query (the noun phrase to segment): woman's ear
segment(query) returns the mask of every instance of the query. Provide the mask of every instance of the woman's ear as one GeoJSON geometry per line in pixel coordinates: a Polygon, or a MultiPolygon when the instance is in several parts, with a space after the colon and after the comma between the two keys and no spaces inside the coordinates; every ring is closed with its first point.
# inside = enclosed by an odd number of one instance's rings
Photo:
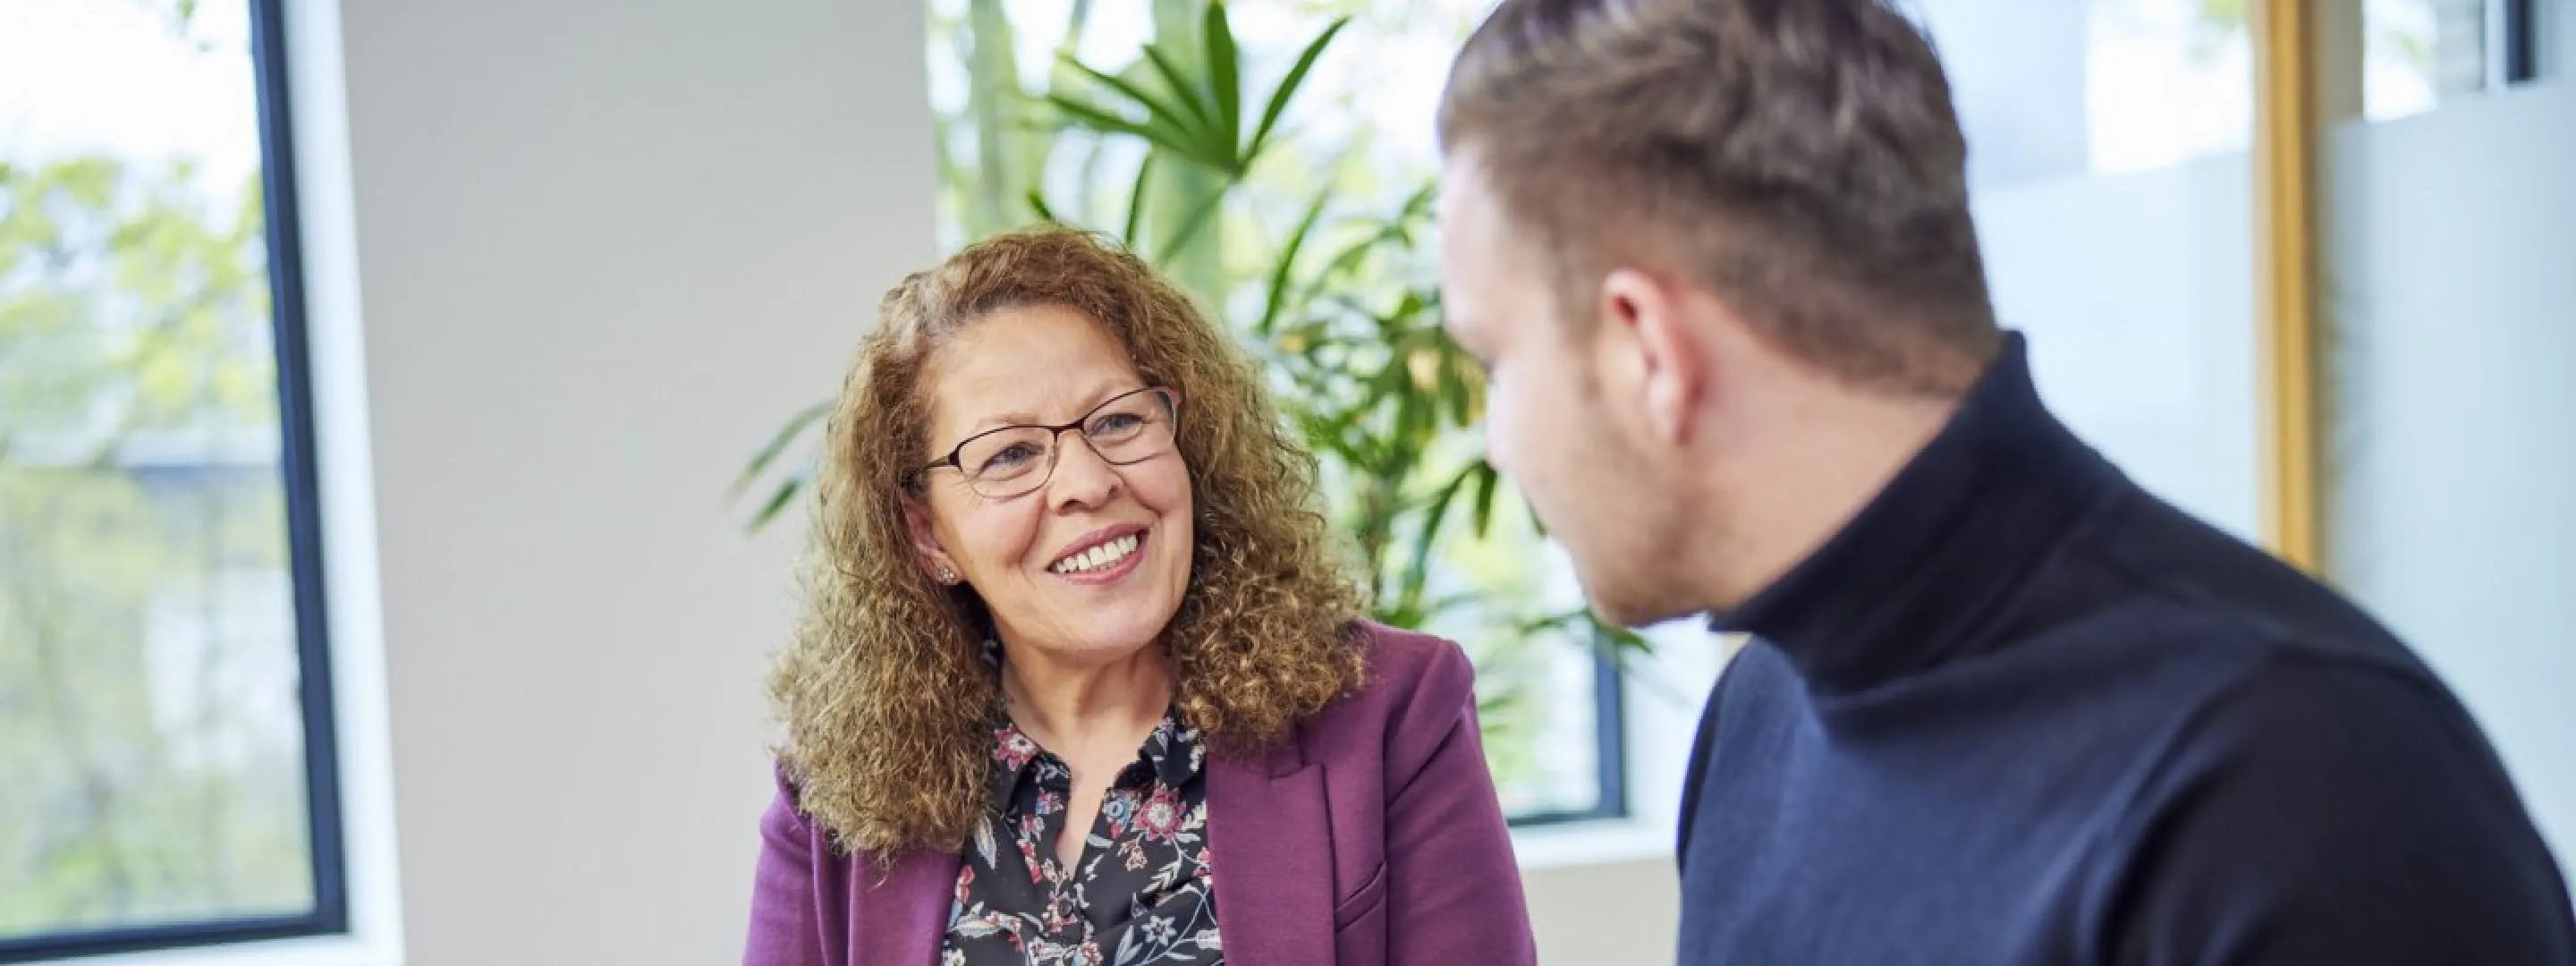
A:
{"type": "Polygon", "coordinates": [[[962,579],[953,559],[948,555],[937,536],[930,510],[922,500],[908,498],[903,501],[906,523],[916,552],[925,571],[942,585],[954,585],[962,579]]]}

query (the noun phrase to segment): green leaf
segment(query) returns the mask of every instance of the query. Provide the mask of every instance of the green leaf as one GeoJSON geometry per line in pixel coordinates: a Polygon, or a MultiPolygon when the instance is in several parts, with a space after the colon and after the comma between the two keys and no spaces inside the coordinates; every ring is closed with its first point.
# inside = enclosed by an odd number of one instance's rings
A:
{"type": "Polygon", "coordinates": [[[809,473],[801,471],[783,482],[773,495],[756,514],[750,526],[756,532],[770,523],[789,505],[808,482],[809,473]]]}
{"type": "Polygon", "coordinates": [[[1226,191],[1220,190],[1209,194],[1188,214],[1169,240],[1163,242],[1157,265],[1168,263],[1209,222],[1211,217],[1221,206],[1227,195],[1226,191]]]}
{"type": "Polygon", "coordinates": [[[1026,194],[1025,199],[1037,218],[1043,221],[1058,224],[1065,224],[1064,220],[1058,217],[1039,190],[1032,188],[1026,194]]]}
{"type": "Polygon", "coordinates": [[[1213,108],[1206,103],[1206,84],[1191,78],[1158,46],[1148,45],[1143,52],[1145,60],[1164,82],[1191,110],[1204,129],[1215,129],[1217,119],[1213,108]]]}
{"type": "Polygon", "coordinates": [[[1427,581],[1429,564],[1435,553],[1438,537],[1450,508],[1474,475],[1475,467],[1471,466],[1452,477],[1430,500],[1423,508],[1424,516],[1421,522],[1406,579],[1409,585],[1420,585],[1427,581]]]}
{"type": "Polygon", "coordinates": [[[1473,369],[1462,360],[1456,352],[1453,343],[1444,350],[1440,394],[1448,417],[1453,425],[1460,427],[1472,425],[1474,421],[1474,389],[1471,383],[1473,369]]]}
{"type": "Polygon", "coordinates": [[[1128,209],[1120,238],[1121,243],[1132,248],[1138,243],[1138,232],[1147,208],[1149,180],[1157,154],[1149,151],[1139,162],[1129,200],[1128,209]]]}
{"type": "Polygon", "coordinates": [[[1166,132],[1129,119],[1067,95],[1049,92],[1041,99],[1056,110],[1060,117],[1051,122],[1032,119],[1031,124],[1074,128],[1105,134],[1117,134],[1141,138],[1158,144],[1171,136],[1166,132]]]}
{"type": "Polygon", "coordinates": [[[1474,508],[1473,531],[1480,538],[1486,536],[1490,529],[1492,505],[1500,476],[1489,462],[1480,459],[1473,468],[1478,476],[1478,489],[1474,508]]]}
{"type": "MultiPolygon", "coordinates": [[[[1067,130],[1092,130],[1088,125],[1072,123],[1069,119],[1060,116],[1060,111],[1053,115],[1035,111],[1017,114],[1001,119],[1000,123],[1002,127],[1015,131],[1059,134],[1067,130]]],[[[1045,103],[1046,99],[1057,96],[1051,94],[1031,99],[1031,103],[1045,103]]]]}
{"type": "Polygon", "coordinates": [[[730,489],[731,496],[737,497],[780,456],[787,446],[809,426],[829,414],[835,404],[831,400],[812,404],[791,417],[753,457],[742,471],[730,489]]]}
{"type": "Polygon", "coordinates": [[[1190,137],[1204,137],[1207,121],[1204,111],[1195,101],[1187,90],[1175,90],[1174,97],[1181,103],[1176,107],[1168,100],[1157,96],[1120,77],[1097,70],[1070,56],[1065,56],[1063,62],[1090,80],[1123,94],[1146,111],[1150,118],[1167,123],[1174,131],[1190,137]]]}
{"type": "Polygon", "coordinates": [[[1437,194],[1437,181],[1427,181],[1412,193],[1403,204],[1397,223],[1401,224],[1426,219],[1430,216],[1437,194]]]}
{"type": "Polygon", "coordinates": [[[1392,224],[1387,224],[1344,246],[1314,275],[1306,282],[1304,299],[1311,301],[1322,292],[1333,289],[1341,278],[1357,269],[1369,256],[1379,251],[1381,247],[1403,240],[1403,230],[1392,224]]]}
{"type": "Polygon", "coordinates": [[[1643,636],[1630,629],[1601,620],[1596,613],[1587,608],[1583,612],[1597,645],[1606,645],[1614,660],[1624,662],[1626,655],[1650,651],[1650,644],[1643,636]]]}
{"type": "Polygon", "coordinates": [[[1409,325],[1427,312],[1429,305],[1419,290],[1408,289],[1398,298],[1396,307],[1384,316],[1392,323],[1396,323],[1411,331],[1421,331],[1409,325]]]}
{"type": "Polygon", "coordinates": [[[1244,154],[1248,160],[1259,156],[1278,121],[1296,92],[1300,89],[1309,71],[1336,36],[1351,21],[1347,15],[1336,20],[1307,45],[1292,68],[1273,92],[1244,154]]]}
{"type": "Polygon", "coordinates": [[[1354,455],[1344,439],[1341,422],[1323,414],[1310,412],[1299,415],[1297,421],[1309,448],[1324,451],[1348,463],[1354,461],[1354,455]]]}
{"type": "Polygon", "coordinates": [[[1239,51],[1231,30],[1223,0],[1211,0],[1204,21],[1204,42],[1212,96],[1218,115],[1218,133],[1223,135],[1228,153],[1235,164],[1227,169],[1228,173],[1240,175],[1250,158],[1234,153],[1240,143],[1242,106],[1239,82],[1238,63],[1239,51]]]}
{"type": "Polygon", "coordinates": [[[1419,609],[1426,621],[1430,619],[1457,609],[1477,604],[1485,600],[1489,595],[1473,592],[1460,592],[1433,598],[1422,604],[1419,609]]]}
{"type": "Polygon", "coordinates": [[[1121,134],[1140,138],[1177,156],[1216,170],[1223,171],[1230,160],[1222,154],[1211,155],[1207,141],[1177,130],[1164,123],[1139,123],[1076,99],[1053,93],[1046,95],[1047,102],[1064,114],[1073,126],[1106,134],[1121,134]]]}
{"type": "Polygon", "coordinates": [[[1252,330],[1264,338],[1269,337],[1288,302],[1294,264],[1333,195],[1332,186],[1328,185],[1319,191],[1285,242],[1271,269],[1263,312],[1252,330]]]}

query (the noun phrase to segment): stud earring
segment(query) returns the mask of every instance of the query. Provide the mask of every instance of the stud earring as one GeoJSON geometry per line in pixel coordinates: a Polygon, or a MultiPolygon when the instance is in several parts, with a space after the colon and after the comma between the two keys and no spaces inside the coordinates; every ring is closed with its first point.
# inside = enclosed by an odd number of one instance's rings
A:
{"type": "Polygon", "coordinates": [[[944,565],[940,568],[937,580],[944,585],[954,585],[957,581],[957,574],[951,567],[944,565]]]}

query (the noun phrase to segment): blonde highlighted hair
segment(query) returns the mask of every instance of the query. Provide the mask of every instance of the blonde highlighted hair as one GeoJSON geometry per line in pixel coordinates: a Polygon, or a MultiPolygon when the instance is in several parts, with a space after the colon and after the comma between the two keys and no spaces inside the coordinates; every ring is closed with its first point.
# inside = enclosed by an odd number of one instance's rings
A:
{"type": "Polygon", "coordinates": [[[988,238],[893,287],[882,303],[880,324],[864,338],[827,427],[818,473],[813,545],[805,570],[808,606],[771,675],[770,692],[786,731],[780,759],[804,813],[831,831],[840,849],[886,857],[907,849],[960,847],[983,812],[997,678],[978,652],[991,623],[972,589],[943,587],[925,574],[911,542],[905,512],[909,474],[937,458],[926,436],[932,362],[961,332],[1000,310],[1047,305],[1075,310],[1102,326],[1150,384],[1175,388],[1183,401],[1176,434],[1193,490],[1195,542],[1184,600],[1163,635],[1176,671],[1176,703],[1220,754],[1249,750],[1275,740],[1359,684],[1365,663],[1353,636],[1360,602],[1318,507],[1314,461],[1289,436],[1257,370],[1190,300],[1139,259],[1098,236],[1050,226],[988,238]]]}

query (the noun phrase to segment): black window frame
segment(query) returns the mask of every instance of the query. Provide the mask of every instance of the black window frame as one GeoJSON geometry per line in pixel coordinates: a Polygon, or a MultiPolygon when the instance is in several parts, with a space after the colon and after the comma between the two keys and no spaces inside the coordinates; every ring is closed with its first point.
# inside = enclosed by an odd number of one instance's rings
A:
{"type": "Polygon", "coordinates": [[[2494,7],[2502,21],[2502,60],[2501,79],[2505,85],[2521,85],[2538,79],[2538,26],[2534,0],[2497,0],[2494,7]]]}
{"type": "Polygon", "coordinates": [[[1594,669],[1593,707],[1595,712],[1596,759],[1598,798],[1589,809],[1540,811],[1507,816],[1507,824],[1514,830],[1629,817],[1629,805],[1626,784],[1626,745],[1624,664],[1607,642],[1594,642],[1590,648],[1594,669]]]}
{"type": "Polygon", "coordinates": [[[56,932],[0,939],[0,964],[52,961],[111,954],[204,947],[348,932],[349,917],[336,733],[324,582],[322,531],[293,144],[284,0],[248,0],[263,196],[264,235],[271,302],[281,441],[279,468],[284,498],[298,655],[300,712],[303,726],[308,845],[314,904],[304,913],[56,932]]]}

